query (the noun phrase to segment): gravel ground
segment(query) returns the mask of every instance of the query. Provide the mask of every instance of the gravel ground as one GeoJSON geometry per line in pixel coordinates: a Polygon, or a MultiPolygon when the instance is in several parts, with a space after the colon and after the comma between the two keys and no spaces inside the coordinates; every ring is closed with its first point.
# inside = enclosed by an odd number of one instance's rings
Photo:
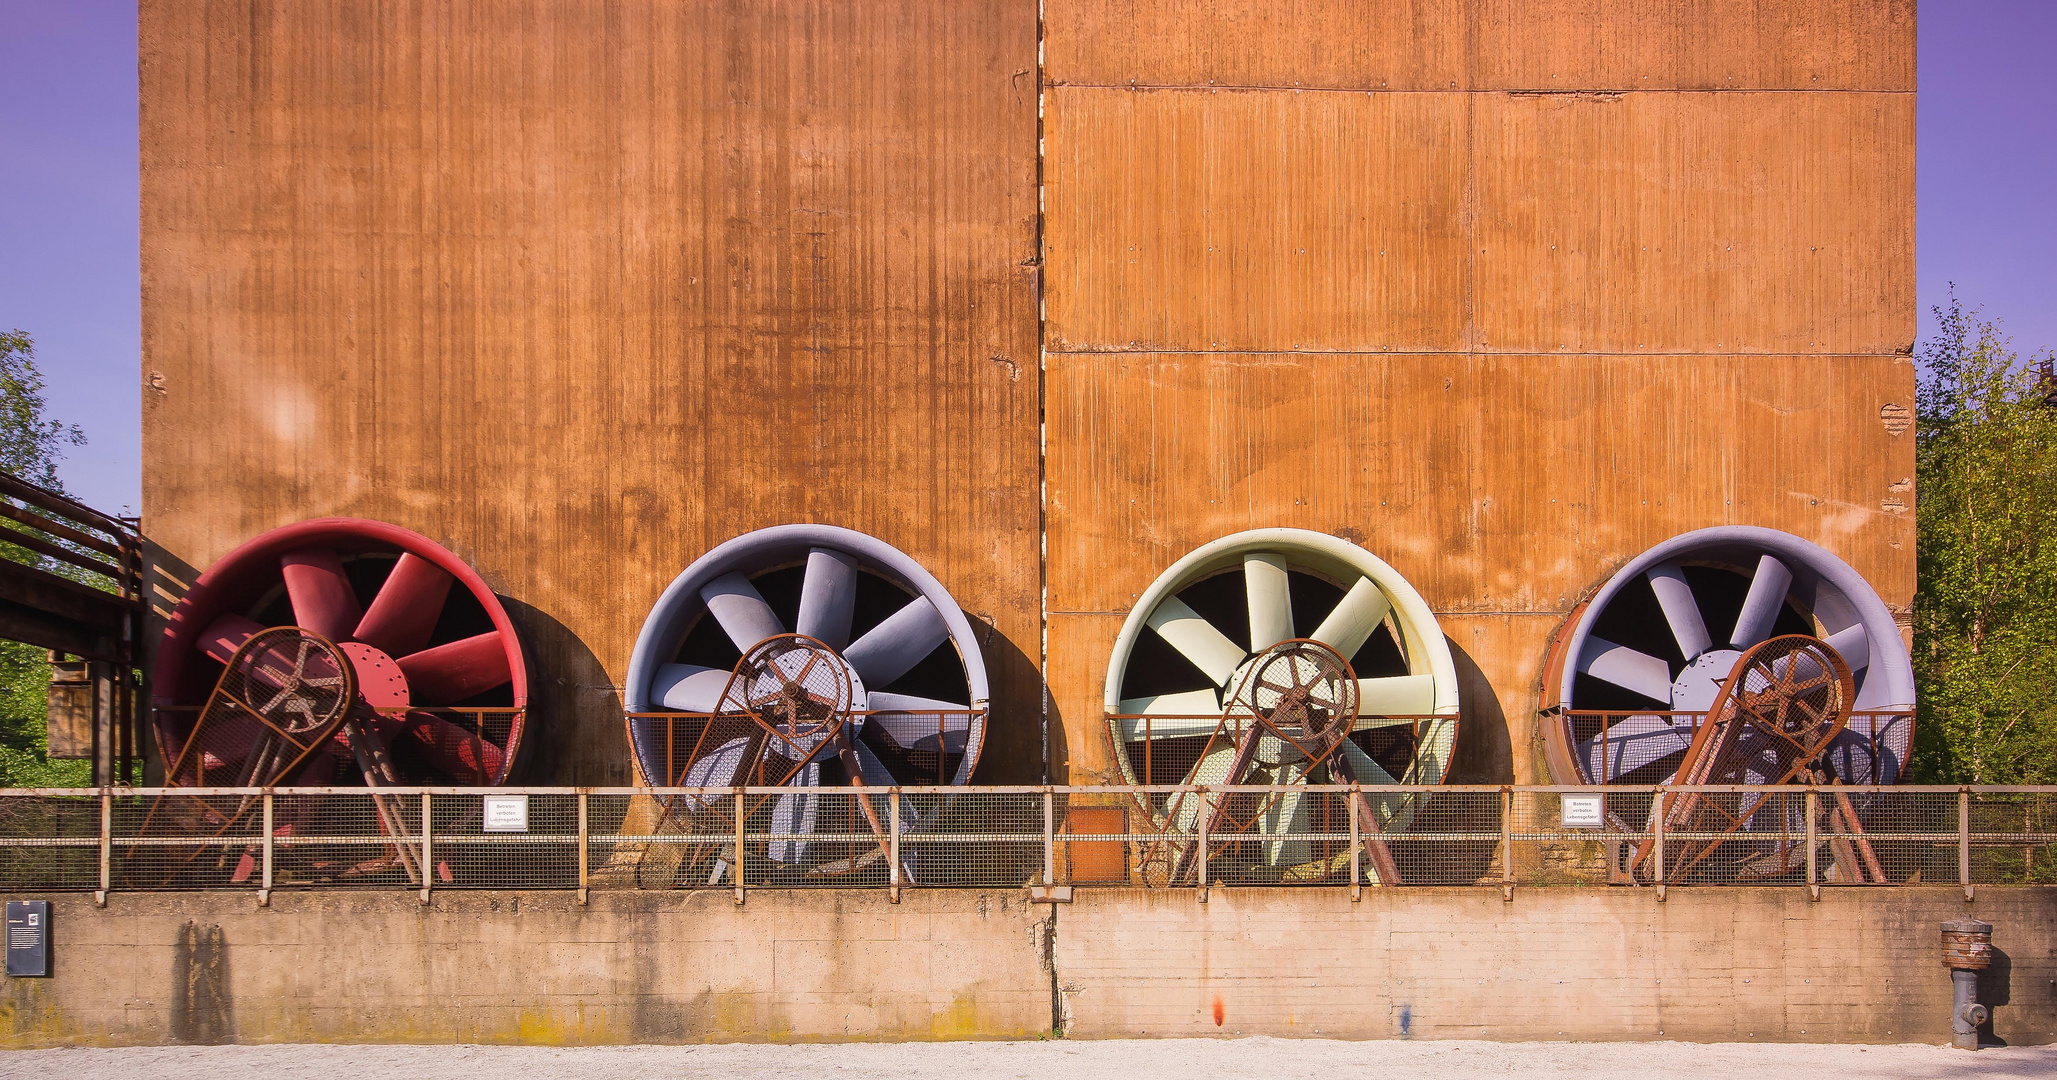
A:
{"type": "Polygon", "coordinates": [[[1379,1042],[1259,1039],[1091,1041],[597,1047],[403,1046],[296,1045],[0,1051],[0,1076],[68,1080],[147,1076],[159,1080],[329,1080],[340,1075],[355,1080],[553,1080],[651,1080],[656,1077],[799,1080],[929,1077],[968,1080],[1191,1080],[1261,1076],[1395,1080],[1543,1075],[1590,1080],[1678,1080],[1691,1077],[1814,1080],[1836,1075],[1874,1078],[2057,1077],[2057,1047],[1990,1048],[1975,1054],[1929,1045],[1859,1046],[1806,1044],[1379,1042]]]}

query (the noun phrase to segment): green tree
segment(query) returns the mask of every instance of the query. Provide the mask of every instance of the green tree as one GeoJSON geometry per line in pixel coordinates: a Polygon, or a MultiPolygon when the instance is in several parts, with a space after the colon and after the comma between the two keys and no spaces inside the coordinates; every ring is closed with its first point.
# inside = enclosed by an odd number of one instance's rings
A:
{"type": "Polygon", "coordinates": [[[1985,783],[2050,783],[2057,780],[2057,554],[2057,409],[2044,368],[2022,362],[1995,323],[1953,298],[1938,310],[1939,334],[1920,349],[1917,412],[1918,549],[1913,631],[1918,700],[1917,748],[1912,760],[1914,779],[1930,781],[1985,783]]]}
{"type": "MultiPolygon", "coordinates": [[[[73,786],[88,783],[91,764],[83,761],[50,761],[47,757],[46,706],[51,667],[44,649],[18,642],[0,641],[0,786],[73,786]]],[[[28,333],[16,330],[0,333],[0,468],[44,487],[63,491],[55,468],[67,447],[85,444],[82,430],[45,416],[44,379],[34,360],[34,342],[28,333]]],[[[0,546],[0,556],[53,569],[52,561],[10,545],[0,546]]]]}

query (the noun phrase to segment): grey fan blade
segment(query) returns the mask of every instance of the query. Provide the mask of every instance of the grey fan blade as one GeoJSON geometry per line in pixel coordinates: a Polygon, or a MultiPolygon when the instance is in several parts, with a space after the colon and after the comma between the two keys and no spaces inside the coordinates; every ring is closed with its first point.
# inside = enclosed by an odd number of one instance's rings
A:
{"type": "Polygon", "coordinates": [[[1390,599],[1367,577],[1360,577],[1337,605],[1310,636],[1324,643],[1346,658],[1353,657],[1384,620],[1391,607],[1390,599]]]}
{"type": "MultiPolygon", "coordinates": [[[[857,739],[851,742],[864,786],[883,788],[899,785],[898,781],[886,766],[863,740],[857,739]]],[[[913,825],[915,815],[909,800],[902,798],[899,829],[904,833],[913,825]]],[[[882,822],[886,819],[889,801],[884,794],[868,796],[882,822]]]]}
{"type": "Polygon", "coordinates": [[[728,787],[734,785],[751,740],[747,737],[738,737],[722,743],[711,752],[695,761],[686,769],[681,787],[728,787]]]}
{"type": "MultiPolygon", "coordinates": [[[[788,782],[789,786],[801,787],[808,790],[778,796],[771,813],[770,831],[776,834],[801,835],[815,833],[820,797],[819,789],[821,765],[811,762],[801,768],[788,782]]],[[[804,840],[775,840],[768,844],[768,857],[775,861],[785,863],[798,863],[804,861],[809,842],[804,840]]]]}
{"type": "Polygon", "coordinates": [[[968,706],[910,695],[875,693],[869,695],[868,705],[875,711],[863,721],[867,727],[875,725],[901,747],[910,749],[961,753],[965,747],[970,721],[968,706]]]}
{"type": "Polygon", "coordinates": [[[651,698],[667,708],[685,712],[712,713],[720,709],[722,696],[731,676],[728,670],[688,664],[665,664],[659,668],[651,683],[651,698]]]}
{"type": "Polygon", "coordinates": [[[1865,785],[1897,782],[1901,768],[1897,747],[1904,739],[1896,738],[1908,723],[1904,716],[1878,717],[1859,715],[1851,718],[1850,725],[1833,740],[1825,754],[1834,777],[1849,785],[1865,785]]]}
{"type": "Polygon", "coordinates": [[[839,652],[849,645],[857,582],[857,565],[849,556],[828,549],[816,548],[809,551],[794,631],[815,638],[839,652]]]}
{"type": "Polygon", "coordinates": [[[1225,685],[1248,653],[1177,597],[1166,597],[1148,616],[1147,624],[1218,686],[1225,685]]]}
{"type": "Polygon", "coordinates": [[[1667,661],[1595,636],[1588,636],[1577,671],[1632,691],[1659,702],[1670,702],[1672,681],[1667,661]]]}
{"type": "Polygon", "coordinates": [[[1827,637],[1825,642],[1839,654],[1853,673],[1868,666],[1870,655],[1868,633],[1862,623],[1855,623],[1850,626],[1827,637]]]}
{"type": "Polygon", "coordinates": [[[1694,596],[1679,566],[1675,563],[1665,563],[1651,569],[1646,576],[1684,659],[1689,662],[1709,649],[1713,643],[1694,596]]]}
{"type": "Polygon", "coordinates": [[[1261,651],[1294,636],[1293,615],[1286,562],[1283,556],[1266,552],[1254,552],[1244,556],[1244,570],[1252,652],[1261,651]]]}
{"type": "Polygon", "coordinates": [[[848,648],[843,657],[857,672],[867,687],[875,690],[889,685],[925,658],[948,639],[948,628],[941,615],[926,597],[917,597],[873,628],[848,648]]]}
{"type": "Polygon", "coordinates": [[[1689,729],[1674,727],[1665,716],[1635,715],[1623,719],[1604,732],[1580,743],[1579,754],[1587,775],[1597,782],[1609,782],[1686,750],[1690,744],[1691,734],[1689,729]]]}
{"type": "Polygon", "coordinates": [[[785,633],[782,623],[752,584],[739,572],[732,572],[714,580],[700,591],[709,611],[739,650],[746,652],[761,641],[785,633]]]}
{"type": "Polygon", "coordinates": [[[1747,649],[1767,639],[1784,603],[1792,578],[1790,570],[1774,556],[1767,554],[1762,556],[1750,585],[1730,640],[1731,648],[1747,649]]]}

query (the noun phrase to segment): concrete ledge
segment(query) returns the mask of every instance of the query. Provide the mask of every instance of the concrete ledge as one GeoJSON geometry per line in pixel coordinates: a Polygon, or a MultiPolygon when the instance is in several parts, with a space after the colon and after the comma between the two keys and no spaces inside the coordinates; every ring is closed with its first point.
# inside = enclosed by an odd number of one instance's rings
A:
{"type": "Polygon", "coordinates": [[[54,977],[7,980],[0,996],[0,1044],[10,1047],[188,1042],[463,1042],[564,1044],[1014,1038],[1047,1035],[1056,1017],[1071,1037],[1271,1034],[1306,1037],[1859,1042],[1947,1042],[1949,980],[1939,961],[1939,923],[1968,911],[1994,924],[1999,960],[1982,985],[1997,1038],[2013,1043],[2057,1043],[2057,889],[1983,889],[1968,907],[1954,887],[1826,891],[1818,904],[1799,889],[1676,889],[1660,904],[1648,889],[1522,889],[1506,904],[1497,889],[1367,889],[1355,905],[1343,889],[1215,889],[1205,905],[1190,891],[1077,889],[1068,905],[1035,904],[1017,890],[906,890],[897,906],[879,892],[753,891],[741,908],[724,892],[594,892],[585,907],[567,893],[439,893],[427,908],[408,893],[278,891],[265,909],[249,893],[116,894],[102,910],[87,896],[53,896],[54,977]]]}

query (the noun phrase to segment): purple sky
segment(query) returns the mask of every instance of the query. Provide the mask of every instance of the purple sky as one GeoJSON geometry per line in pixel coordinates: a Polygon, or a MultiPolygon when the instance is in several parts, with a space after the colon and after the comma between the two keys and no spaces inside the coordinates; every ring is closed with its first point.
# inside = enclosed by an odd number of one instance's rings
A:
{"type": "MultiPolygon", "coordinates": [[[[72,452],[61,472],[69,488],[90,503],[111,510],[140,505],[135,20],[133,3],[104,0],[0,0],[0,328],[23,328],[36,336],[53,416],[83,426],[91,443],[72,452]]],[[[1956,281],[1959,295],[2002,320],[2024,354],[2057,346],[2057,104],[2057,67],[2047,55],[2057,36],[2057,4],[2047,0],[1924,0],[1920,8],[1918,282],[1923,313],[1956,281]]]]}

